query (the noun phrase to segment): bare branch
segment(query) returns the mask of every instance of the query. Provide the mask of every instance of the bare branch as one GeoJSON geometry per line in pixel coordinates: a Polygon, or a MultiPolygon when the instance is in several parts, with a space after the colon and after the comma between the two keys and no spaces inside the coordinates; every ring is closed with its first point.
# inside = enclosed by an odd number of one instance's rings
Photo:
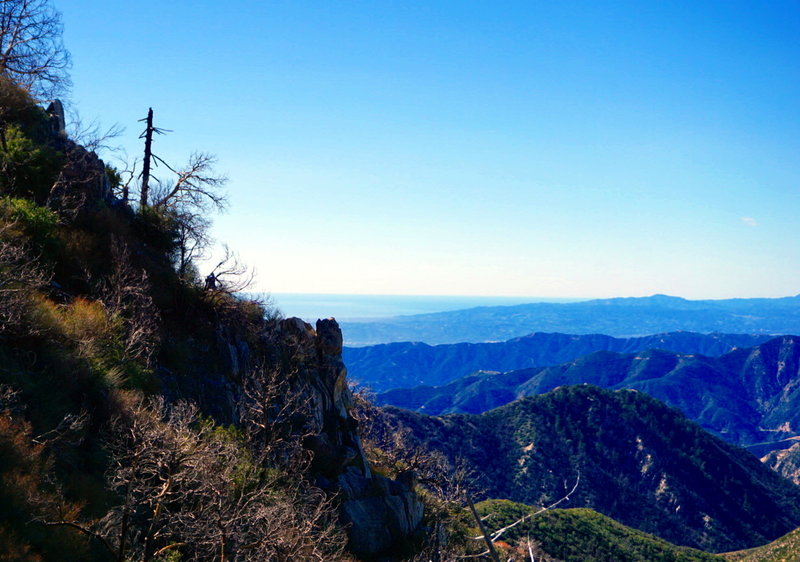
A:
{"type": "Polygon", "coordinates": [[[153,366],[160,341],[159,326],[160,315],[158,309],[153,302],[151,285],[146,271],[135,267],[128,248],[122,239],[113,236],[111,245],[112,267],[111,274],[104,280],[100,290],[102,300],[112,315],[120,320],[125,334],[125,357],[141,361],[147,368],[153,366]]]}
{"type": "Polygon", "coordinates": [[[13,229],[15,223],[9,223],[0,228],[0,334],[25,328],[32,329],[27,321],[27,312],[31,298],[36,290],[44,286],[49,282],[51,275],[42,267],[26,245],[3,239],[7,230],[13,229]]]}
{"type": "Polygon", "coordinates": [[[105,128],[95,119],[86,124],[80,114],[76,109],[73,108],[68,111],[70,120],[67,126],[70,138],[88,150],[99,154],[102,152],[115,153],[119,153],[123,150],[120,145],[110,142],[120,137],[125,131],[124,127],[117,123],[105,128]]]}
{"type": "Polygon", "coordinates": [[[211,271],[206,280],[206,287],[211,289],[229,294],[240,293],[250,287],[254,281],[255,277],[255,271],[242,262],[237,254],[231,250],[227,245],[223,245],[223,256],[211,271]]]}
{"type": "Polygon", "coordinates": [[[157,197],[153,206],[166,209],[187,208],[206,211],[211,207],[222,212],[227,206],[227,197],[221,190],[227,182],[227,178],[214,172],[216,157],[208,153],[196,152],[191,155],[186,166],[176,171],[159,158],[157,159],[178,176],[169,191],[157,197]]]}
{"type": "MultiPolygon", "coordinates": [[[[578,473],[573,488],[565,495],[548,506],[542,507],[535,511],[527,514],[516,521],[506,526],[491,533],[491,541],[494,542],[498,540],[503,533],[529,519],[549,510],[553,509],[563,502],[568,501],[571,496],[578,488],[580,481],[580,473],[578,473]]],[[[484,536],[479,536],[477,537],[470,537],[474,540],[482,540],[484,536]]]]}
{"type": "Polygon", "coordinates": [[[96,533],[84,526],[72,521],[51,521],[41,520],[40,523],[46,526],[67,526],[76,529],[85,534],[100,541],[104,545],[107,550],[113,554],[117,552],[105,537],[98,533],[96,533]]]}
{"type": "Polygon", "coordinates": [[[494,562],[500,562],[499,557],[494,547],[493,541],[490,537],[486,529],[483,521],[480,517],[469,495],[467,495],[467,502],[471,512],[477,523],[481,532],[481,537],[485,542],[490,556],[494,562]]]}
{"type": "Polygon", "coordinates": [[[71,63],[69,54],[62,42],[63,25],[60,13],[51,6],[49,0],[1,0],[0,5],[0,74],[4,75],[26,88],[35,96],[46,99],[51,99],[69,89],[70,84],[68,74],[71,63]]]}

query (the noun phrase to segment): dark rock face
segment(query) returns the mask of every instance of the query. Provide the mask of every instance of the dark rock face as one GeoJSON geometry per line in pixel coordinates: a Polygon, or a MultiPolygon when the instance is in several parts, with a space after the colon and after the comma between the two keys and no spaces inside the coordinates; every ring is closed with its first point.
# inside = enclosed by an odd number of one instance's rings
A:
{"type": "MultiPolygon", "coordinates": [[[[347,370],[342,359],[342,333],[334,319],[317,320],[316,331],[305,325],[306,344],[314,349],[316,357],[316,367],[308,372],[316,426],[319,430],[315,437],[316,446],[311,449],[325,451],[319,457],[315,450],[315,468],[320,473],[328,491],[337,493],[341,499],[341,518],[349,528],[350,548],[355,555],[368,557],[390,549],[394,544],[411,536],[420,525],[423,514],[422,502],[408,485],[372,473],[363,451],[354,420],[349,412],[352,407],[352,396],[346,381],[347,370]]],[[[301,322],[297,318],[284,321],[291,330],[298,330],[301,322]]]]}
{"type": "Polygon", "coordinates": [[[412,535],[418,528],[423,516],[423,506],[416,494],[404,484],[378,475],[372,475],[350,468],[338,476],[337,483],[345,499],[341,506],[342,522],[349,526],[350,540],[350,547],[354,554],[367,557],[391,549],[392,545],[412,535]]]}
{"type": "Polygon", "coordinates": [[[285,374],[294,394],[301,396],[308,404],[307,414],[297,423],[303,427],[303,445],[313,453],[312,469],[320,487],[340,501],[340,516],[343,524],[347,525],[350,542],[349,548],[355,555],[367,559],[392,550],[398,543],[409,539],[419,529],[423,515],[423,505],[413,490],[413,483],[395,481],[373,473],[365,456],[357,430],[357,423],[350,413],[354,400],[347,383],[347,370],[342,359],[342,333],[335,319],[319,320],[314,328],[296,317],[279,321],[256,345],[249,344],[237,331],[235,325],[218,328],[214,350],[205,350],[209,357],[217,357],[217,362],[205,361],[198,377],[187,377],[177,380],[164,373],[161,379],[176,388],[175,395],[196,397],[202,409],[224,423],[237,422],[244,379],[251,370],[256,357],[270,356],[272,361],[285,361],[285,374]]]}
{"type": "Polygon", "coordinates": [[[46,110],[50,119],[50,132],[51,138],[49,145],[66,156],[66,162],[50,192],[47,202],[48,207],[60,213],[72,215],[72,218],[78,218],[85,209],[93,207],[99,202],[113,203],[112,191],[105,164],[95,152],[89,150],[69,139],[65,129],[65,119],[63,105],[59,100],[54,100],[46,110]]]}
{"type": "Polygon", "coordinates": [[[58,148],[66,155],[67,161],[50,192],[47,203],[48,207],[59,212],[67,211],[79,215],[83,208],[95,205],[99,201],[112,202],[111,188],[104,162],[94,152],[90,151],[68,139],[59,138],[57,142],[58,148]]]}

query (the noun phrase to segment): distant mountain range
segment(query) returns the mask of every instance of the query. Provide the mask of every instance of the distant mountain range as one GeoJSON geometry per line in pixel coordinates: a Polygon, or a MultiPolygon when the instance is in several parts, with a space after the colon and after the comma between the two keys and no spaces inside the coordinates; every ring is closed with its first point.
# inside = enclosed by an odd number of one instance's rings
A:
{"type": "Polygon", "coordinates": [[[788,447],[800,434],[800,336],[783,336],[751,348],[736,349],[718,357],[650,349],[634,354],[600,351],[556,366],[517,370],[504,373],[479,373],[461,378],[439,387],[423,386],[410,389],[396,389],[377,395],[376,403],[393,405],[434,415],[459,412],[478,413],[490,410],[524,396],[536,395],[563,385],[588,383],[611,389],[633,389],[641,391],[680,410],[687,416],[728,441],[743,446],[758,446],[754,452],[762,456],[771,449],[788,447]]]}
{"type": "Polygon", "coordinates": [[[476,471],[486,498],[504,498],[533,505],[545,505],[563,496],[580,476],[580,483],[565,507],[589,507],[622,523],[677,544],[715,552],[730,551],[766,543],[800,526],[800,488],[763,465],[751,454],[713,436],[675,410],[640,392],[628,390],[611,391],[588,385],[561,387],[544,395],[528,397],[479,415],[453,415],[434,417],[396,408],[386,408],[390,425],[406,433],[411,442],[435,450],[452,460],[464,458],[476,471]]]}
{"type": "Polygon", "coordinates": [[[464,310],[387,318],[375,321],[341,323],[347,346],[358,346],[392,342],[417,341],[429,344],[502,341],[534,332],[557,332],[575,334],[604,334],[620,337],[628,337],[682,330],[705,333],[717,332],[779,335],[784,334],[800,334],[800,297],[711,300],[691,300],[663,295],[649,297],[604,299],[570,303],[536,303],[511,306],[478,307],[464,310]]]}
{"type": "Polygon", "coordinates": [[[571,335],[555,333],[535,333],[503,342],[442,344],[434,346],[422,343],[401,342],[362,347],[346,347],[343,352],[343,358],[347,366],[350,379],[377,392],[421,385],[438,386],[478,371],[497,371],[502,372],[519,369],[555,365],[576,359],[597,351],[612,351],[622,353],[633,353],[648,349],[662,349],[680,353],[718,356],[737,348],[751,347],[769,340],[771,335],[703,334],[688,332],[674,332],[635,338],[616,338],[599,334],[571,335]]]}

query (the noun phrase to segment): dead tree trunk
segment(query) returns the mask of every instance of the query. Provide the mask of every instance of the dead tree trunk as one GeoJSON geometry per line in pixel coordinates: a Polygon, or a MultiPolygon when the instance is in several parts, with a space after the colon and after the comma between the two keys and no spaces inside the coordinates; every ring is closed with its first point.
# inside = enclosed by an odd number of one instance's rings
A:
{"type": "Polygon", "coordinates": [[[142,177],[140,195],[140,207],[145,207],[148,205],[149,185],[151,160],[152,156],[151,148],[152,142],[152,135],[155,129],[153,126],[153,111],[150,107],[146,119],[146,128],[140,137],[144,137],[145,141],[144,155],[142,177]]]}
{"type": "Polygon", "coordinates": [[[491,538],[482,520],[475,507],[469,494],[467,492],[466,497],[470,509],[477,523],[481,533],[487,546],[487,551],[491,558],[495,562],[501,562],[495,549],[491,538]]]}

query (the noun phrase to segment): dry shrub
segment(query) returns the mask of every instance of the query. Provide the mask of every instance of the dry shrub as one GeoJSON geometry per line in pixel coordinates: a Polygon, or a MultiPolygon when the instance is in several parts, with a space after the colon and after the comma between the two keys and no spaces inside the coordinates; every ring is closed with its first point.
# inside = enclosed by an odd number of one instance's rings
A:
{"type": "Polygon", "coordinates": [[[0,334],[12,334],[29,333],[33,331],[29,321],[29,317],[37,289],[44,285],[49,277],[49,273],[34,260],[30,256],[26,247],[0,240],[0,334]]]}
{"type": "Polygon", "coordinates": [[[183,402],[168,407],[161,398],[146,399],[135,393],[117,393],[124,413],[113,423],[108,435],[108,446],[111,457],[109,484],[119,495],[120,502],[98,521],[68,522],[94,537],[116,555],[122,553],[129,558],[146,560],[179,551],[181,560],[336,560],[341,558],[345,537],[335,523],[335,511],[329,498],[284,468],[264,467],[247,450],[243,433],[234,429],[224,429],[200,418],[196,406],[183,402]]]}
{"type": "Polygon", "coordinates": [[[155,363],[155,358],[160,342],[160,328],[161,320],[159,311],[152,298],[152,288],[146,270],[135,268],[128,248],[122,238],[112,237],[111,256],[111,272],[103,281],[100,288],[101,298],[113,317],[119,321],[123,334],[124,356],[137,360],[146,368],[152,368],[155,363]]]}
{"type": "Polygon", "coordinates": [[[0,507],[0,560],[30,560],[79,559],[86,555],[86,540],[65,529],[42,534],[41,524],[33,522],[49,518],[77,517],[79,506],[67,503],[54,482],[53,465],[45,445],[34,438],[30,424],[25,418],[17,400],[17,394],[7,386],[0,384],[0,507]]]}
{"type": "Polygon", "coordinates": [[[109,335],[109,331],[112,330],[112,324],[102,303],[81,298],[76,298],[71,305],[66,305],[59,308],[61,315],[61,331],[66,338],[77,344],[82,348],[89,350],[109,335]]]}
{"type": "Polygon", "coordinates": [[[127,355],[123,327],[123,321],[119,316],[111,314],[101,301],[78,298],[67,304],[58,304],[41,295],[35,295],[30,313],[30,324],[37,327],[38,332],[48,335],[60,355],[75,358],[85,363],[91,372],[100,379],[105,387],[114,388],[129,386],[140,388],[151,384],[149,373],[134,358],[127,355]]]}
{"type": "Polygon", "coordinates": [[[36,295],[34,299],[34,308],[32,312],[33,321],[45,332],[72,345],[78,351],[79,355],[87,359],[95,357],[101,350],[106,340],[113,336],[114,324],[109,317],[102,303],[81,298],[75,298],[71,304],[58,304],[41,295],[36,295]]]}

